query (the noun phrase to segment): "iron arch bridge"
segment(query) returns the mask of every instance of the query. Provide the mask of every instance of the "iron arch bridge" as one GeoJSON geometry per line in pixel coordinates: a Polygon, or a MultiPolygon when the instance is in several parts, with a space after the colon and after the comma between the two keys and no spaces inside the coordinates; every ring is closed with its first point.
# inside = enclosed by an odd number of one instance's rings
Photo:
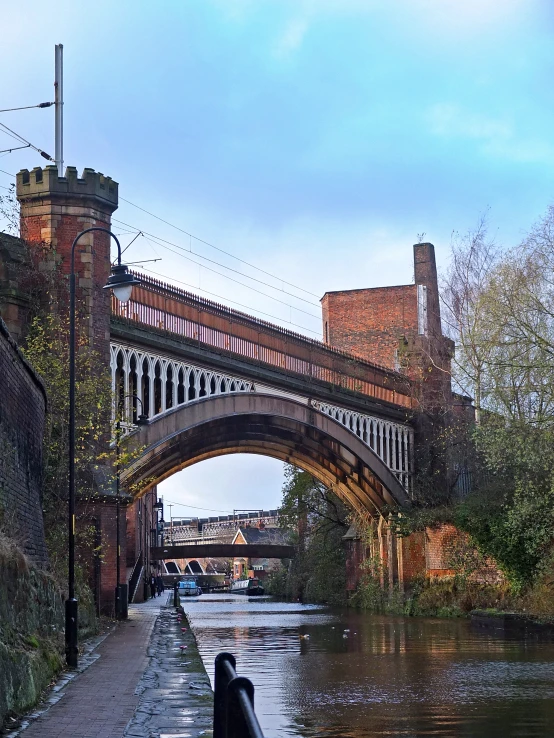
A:
{"type": "Polygon", "coordinates": [[[410,505],[414,439],[410,418],[414,404],[411,385],[405,376],[265,322],[144,277],[127,305],[112,302],[110,359],[114,406],[131,443],[142,450],[139,458],[122,473],[122,481],[131,490],[136,483],[143,492],[183,468],[208,458],[233,453],[264,454],[299,466],[327,485],[359,512],[366,515],[387,506],[410,505]],[[136,427],[139,413],[148,415],[149,425],[136,427]]]}
{"type": "Polygon", "coordinates": [[[409,505],[410,460],[413,441],[412,429],[408,426],[357,412],[252,382],[245,378],[215,372],[209,369],[158,355],[142,352],[130,346],[112,344],[112,378],[114,389],[122,387],[122,401],[128,401],[135,393],[149,410],[150,424],[139,428],[131,423],[136,407],[128,407],[130,421],[126,429],[133,432],[129,442],[145,451],[122,475],[122,482],[131,488],[137,484],[143,492],[178,471],[202,460],[230,453],[251,453],[267,455],[297,465],[330,487],[362,515],[388,505],[409,505]]]}

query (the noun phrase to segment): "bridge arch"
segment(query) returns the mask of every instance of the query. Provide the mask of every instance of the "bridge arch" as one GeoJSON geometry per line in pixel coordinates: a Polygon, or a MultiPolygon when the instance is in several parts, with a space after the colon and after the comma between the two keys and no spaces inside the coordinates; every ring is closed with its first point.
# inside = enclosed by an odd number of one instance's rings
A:
{"type": "Polygon", "coordinates": [[[127,442],[144,451],[122,474],[122,483],[130,489],[135,485],[141,486],[141,494],[175,473],[197,462],[225,454],[250,453],[269,456],[291,463],[308,472],[334,491],[357,512],[367,517],[386,506],[409,506],[410,502],[405,490],[384,462],[353,432],[347,429],[335,419],[311,406],[285,397],[253,392],[203,398],[185,406],[175,407],[132,434],[127,442]]]}

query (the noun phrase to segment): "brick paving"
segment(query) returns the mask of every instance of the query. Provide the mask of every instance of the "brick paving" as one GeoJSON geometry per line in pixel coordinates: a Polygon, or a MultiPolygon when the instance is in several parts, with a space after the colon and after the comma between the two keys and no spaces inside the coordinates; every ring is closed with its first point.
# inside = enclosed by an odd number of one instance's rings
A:
{"type": "Polygon", "coordinates": [[[148,650],[153,629],[161,608],[168,599],[165,594],[138,605],[129,606],[129,620],[119,624],[115,629],[98,647],[96,652],[99,657],[83,672],[74,677],[62,691],[63,697],[44,712],[21,733],[22,738],[121,738],[139,703],[140,697],[137,687],[150,661],[148,650]]]}

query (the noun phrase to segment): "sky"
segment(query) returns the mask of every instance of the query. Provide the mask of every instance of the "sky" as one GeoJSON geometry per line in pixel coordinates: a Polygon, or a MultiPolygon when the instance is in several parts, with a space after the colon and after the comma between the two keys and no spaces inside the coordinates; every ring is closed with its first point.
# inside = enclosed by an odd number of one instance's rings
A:
{"type": "MultiPolygon", "coordinates": [[[[120,182],[120,205],[112,225],[125,246],[142,231],[125,254],[129,261],[143,261],[145,273],[314,337],[322,337],[319,299],[325,291],[408,283],[413,280],[412,244],[422,239],[435,243],[439,268],[447,268],[452,232],[466,233],[487,212],[491,233],[502,247],[516,246],[554,199],[554,3],[550,0],[215,0],[112,1],[4,3],[0,9],[1,43],[0,109],[36,104],[53,98],[54,44],[64,43],[64,163],[98,170],[120,182]]],[[[160,494],[177,504],[172,516],[207,515],[209,511],[276,507],[281,497],[282,465],[271,458],[242,456],[218,458],[189,468],[160,485],[160,494]]],[[[0,113],[0,121],[53,156],[54,108],[0,113]]],[[[0,155],[0,195],[10,184],[10,174],[45,163],[35,151],[28,149],[0,155]]],[[[0,150],[19,143],[0,132],[0,150]]]]}

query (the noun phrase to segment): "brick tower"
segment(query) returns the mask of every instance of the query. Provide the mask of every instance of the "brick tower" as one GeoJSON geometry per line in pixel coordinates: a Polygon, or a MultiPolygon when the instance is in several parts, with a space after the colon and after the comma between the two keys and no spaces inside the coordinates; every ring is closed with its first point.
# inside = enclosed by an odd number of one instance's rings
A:
{"type": "MultiPolygon", "coordinates": [[[[51,251],[63,274],[69,274],[72,241],[78,233],[92,226],[98,226],[110,229],[112,213],[118,208],[118,184],[111,179],[91,169],[84,169],[83,176],[79,179],[76,167],[67,167],[65,177],[59,177],[56,166],[48,166],[43,169],[23,170],[18,173],[16,194],[21,208],[21,237],[31,245],[44,246],[51,251]]],[[[93,232],[82,237],[76,247],[75,264],[77,279],[76,307],[79,313],[85,317],[90,345],[106,359],[106,368],[109,364],[109,344],[110,298],[107,290],[103,290],[110,273],[110,237],[105,233],[93,232]]]]}
{"type": "MultiPolygon", "coordinates": [[[[16,194],[21,207],[21,236],[32,252],[32,261],[39,271],[49,270],[55,264],[62,275],[69,276],[72,241],[80,232],[93,226],[111,229],[111,216],[118,206],[118,183],[88,167],[79,178],[76,167],[67,167],[64,177],[59,177],[56,166],[48,166],[43,169],[23,170],[18,173],[16,194]]],[[[110,274],[110,254],[111,238],[105,233],[93,232],[82,236],[75,250],[76,294],[76,310],[79,324],[98,358],[94,373],[99,382],[109,381],[110,351],[110,291],[103,289],[110,274]]],[[[90,564],[90,580],[95,592],[98,609],[108,613],[113,612],[116,580],[115,509],[115,496],[108,469],[93,471],[95,494],[93,501],[79,500],[79,482],[77,482],[77,514],[82,523],[86,521],[96,532],[95,546],[102,546],[102,565],[87,550],[83,556],[90,564]]],[[[122,578],[125,582],[125,509],[121,512],[122,544],[120,557],[122,578]]],[[[65,305],[60,303],[52,309],[65,310],[65,305]]]]}
{"type": "Polygon", "coordinates": [[[325,342],[370,361],[404,373],[415,381],[414,388],[420,411],[415,418],[416,472],[425,472],[433,477],[437,490],[446,491],[446,472],[437,443],[442,431],[444,420],[452,405],[451,374],[451,360],[454,348],[453,342],[442,333],[437,273],[434,246],[429,243],[420,243],[413,246],[415,283],[410,285],[331,292],[326,293],[322,299],[323,337],[325,342]]]}

